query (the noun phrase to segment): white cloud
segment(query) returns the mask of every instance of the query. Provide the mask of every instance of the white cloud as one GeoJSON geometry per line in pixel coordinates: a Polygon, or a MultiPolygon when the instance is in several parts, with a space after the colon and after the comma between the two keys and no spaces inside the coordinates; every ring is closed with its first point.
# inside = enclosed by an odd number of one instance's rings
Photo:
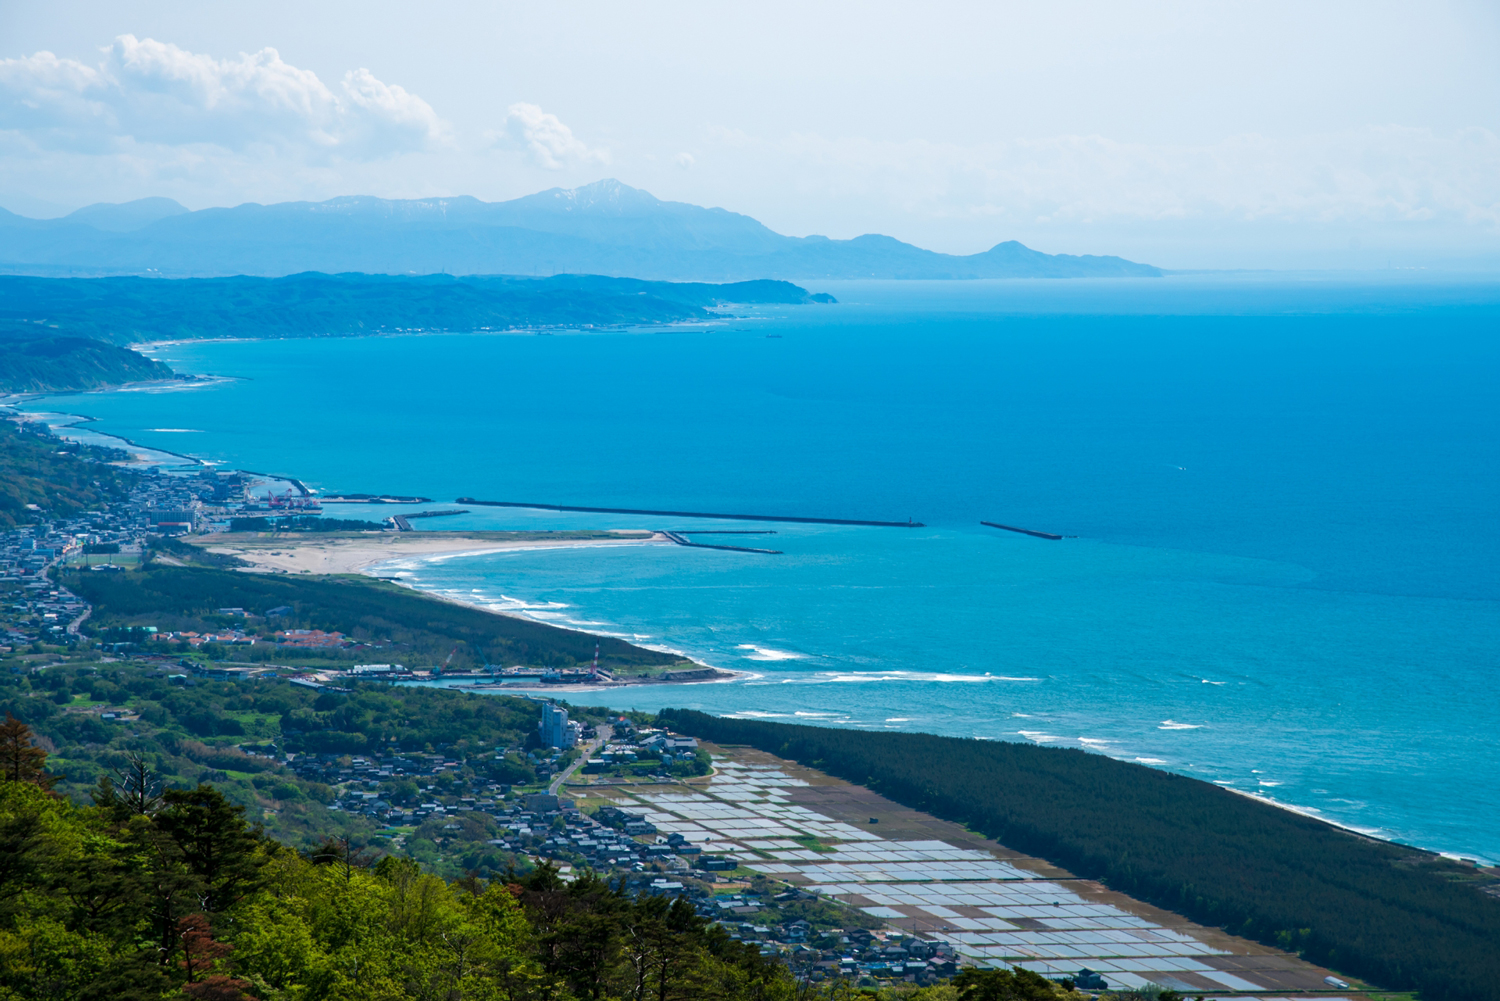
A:
{"type": "Polygon", "coordinates": [[[591,148],[574,136],[569,127],[537,105],[517,102],[509,107],[506,122],[506,134],[509,139],[526,147],[538,164],[552,170],[559,170],[569,166],[589,163],[608,164],[611,158],[608,150],[591,148]]]}
{"type": "Polygon", "coordinates": [[[97,67],[42,51],[28,57],[0,60],[0,129],[18,130],[39,148],[85,151],[132,145],[188,146],[200,143],[236,151],[262,145],[286,153],[320,156],[369,157],[425,148],[445,142],[448,129],[428,104],[400,87],[383,83],[364,68],[347,74],[336,93],[312,71],[291,66],[272,47],[227,60],[191,52],[168,43],[123,34],[106,49],[97,67]]]}
{"type": "Polygon", "coordinates": [[[684,169],[691,169],[696,162],[696,158],[690,153],[686,152],[679,152],[674,159],[674,162],[680,167],[684,169]]]}

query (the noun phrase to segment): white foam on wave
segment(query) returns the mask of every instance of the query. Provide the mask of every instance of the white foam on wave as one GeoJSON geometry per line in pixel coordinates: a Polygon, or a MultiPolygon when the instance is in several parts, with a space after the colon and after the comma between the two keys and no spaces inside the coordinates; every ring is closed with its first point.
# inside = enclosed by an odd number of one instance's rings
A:
{"type": "Polygon", "coordinates": [[[1276,787],[1283,784],[1281,781],[1261,779],[1258,784],[1263,787],[1276,787]]]}
{"type": "Polygon", "coordinates": [[[798,717],[815,718],[834,718],[846,716],[844,713],[832,712],[820,712],[796,711],[792,714],[798,717]]]}
{"type": "Polygon", "coordinates": [[[723,718],[747,718],[751,719],[766,718],[784,718],[789,717],[793,714],[750,710],[741,710],[734,712],[725,714],[723,718]]]}
{"type": "MultiPolygon", "coordinates": [[[[630,634],[600,627],[608,624],[581,619],[573,620],[561,615],[560,611],[572,607],[563,601],[531,602],[501,594],[498,599],[487,598],[479,588],[464,590],[417,584],[413,576],[406,584],[414,584],[414,590],[441,596],[462,604],[498,613],[516,615],[547,623],[555,619],[581,627],[588,627],[585,631],[592,635],[633,641],[645,649],[677,656],[704,667],[715,667],[678,648],[669,645],[645,643],[640,640],[651,638],[646,634],[630,634]]],[[[367,574],[391,567],[433,562],[452,554],[440,557],[407,558],[412,562],[397,560],[385,561],[367,568],[367,574]]],[[[728,677],[693,684],[717,684],[760,680],[764,676],[751,672],[739,671],[728,677]]],[[[486,555],[480,551],[471,555],[486,555]]]]}
{"type": "Polygon", "coordinates": [[[1206,684],[1219,686],[1227,684],[1227,682],[1221,681],[1213,681],[1206,679],[1199,679],[1202,684],[1206,684]]]}
{"type": "Polygon", "coordinates": [[[1496,865],[1494,861],[1483,858],[1470,854],[1460,854],[1452,852],[1439,852],[1438,854],[1442,857],[1455,861],[1467,863],[1476,863],[1486,866],[1491,866],[1496,865]]]}
{"type": "Polygon", "coordinates": [[[1260,801],[1297,814],[1312,817],[1349,831],[1386,840],[1391,840],[1391,832],[1375,827],[1353,825],[1330,817],[1317,808],[1289,803],[1275,799],[1264,793],[1258,792],[1252,793],[1229,787],[1224,787],[1230,792],[1246,796],[1252,796],[1260,801]]]}
{"type": "Polygon", "coordinates": [[[1188,730],[1202,728],[1203,724],[1194,724],[1180,723],[1169,719],[1161,722],[1157,729],[1164,730],[1188,730]]]}
{"type": "Polygon", "coordinates": [[[939,672],[925,672],[898,670],[874,670],[866,671],[820,672],[812,677],[800,679],[803,683],[846,683],[901,682],[969,683],[1004,682],[1039,682],[1040,678],[1011,676],[955,674],[939,672]]]}
{"type": "Polygon", "coordinates": [[[1117,742],[1111,739],[1099,738],[1087,738],[1081,737],[1077,739],[1079,743],[1091,747],[1100,746],[1117,742]]]}
{"type": "Polygon", "coordinates": [[[150,428],[146,431],[157,433],[205,433],[204,431],[197,429],[171,428],[150,428]]]}
{"type": "Polygon", "coordinates": [[[189,392],[218,385],[231,380],[225,379],[202,379],[191,381],[174,380],[170,382],[154,383],[120,387],[115,391],[125,393],[140,393],[150,395],[168,393],[189,392]]]}
{"type": "Polygon", "coordinates": [[[1164,759],[1150,757],[1137,757],[1133,760],[1139,763],[1150,765],[1164,765],[1168,762],[1164,759]]]}
{"type": "Polygon", "coordinates": [[[735,649],[753,651],[745,655],[746,659],[758,661],[780,661],[802,659],[807,655],[797,653],[777,650],[752,644],[739,644],[735,649]]]}
{"type": "Polygon", "coordinates": [[[888,718],[884,721],[888,723],[897,722],[909,722],[911,718],[888,718]]]}
{"type": "Polygon", "coordinates": [[[1038,744],[1055,742],[1062,739],[1061,737],[1038,731],[1026,731],[1017,731],[1018,734],[1038,744]]]}

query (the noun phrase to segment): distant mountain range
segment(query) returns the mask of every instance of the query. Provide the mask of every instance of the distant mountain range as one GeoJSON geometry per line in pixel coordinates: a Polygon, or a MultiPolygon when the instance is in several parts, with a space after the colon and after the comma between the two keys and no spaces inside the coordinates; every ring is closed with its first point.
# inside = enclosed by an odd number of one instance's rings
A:
{"type": "Polygon", "coordinates": [[[573,189],[555,189],[505,202],[487,203],[471,197],[398,200],[358,197],[190,211],[166,197],[90,206],[59,219],[37,221],[0,210],[0,271],[13,274],[76,276],[155,274],[169,277],[242,275],[279,276],[311,271],[332,273],[521,275],[594,274],[664,280],[731,281],[766,278],[913,279],[1156,277],[1160,269],[1110,256],[1048,255],[1008,240],[980,254],[957,256],[931,252],[880,234],[845,240],[781,236],[750,217],[720,209],[663,201],[612,179],[573,189]]]}

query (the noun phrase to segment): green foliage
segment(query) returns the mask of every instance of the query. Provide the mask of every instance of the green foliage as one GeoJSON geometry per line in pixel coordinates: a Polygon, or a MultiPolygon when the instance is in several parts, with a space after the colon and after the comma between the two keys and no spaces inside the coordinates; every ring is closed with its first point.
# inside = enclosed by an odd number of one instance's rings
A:
{"type": "Polygon", "coordinates": [[[35,339],[9,340],[0,352],[0,393],[24,393],[86,390],[132,382],[171,379],[174,374],[167,365],[150,359],[132,350],[95,340],[76,337],[44,337],[35,339]]]}
{"type": "MultiPolygon", "coordinates": [[[[274,739],[280,751],[325,753],[412,752],[435,746],[463,766],[446,793],[452,799],[461,794],[460,785],[489,782],[519,784],[536,782],[535,769],[514,752],[497,759],[497,749],[521,747],[535,730],[539,710],[534,702],[511,697],[466,694],[442,689],[364,684],[348,695],[321,693],[277,680],[238,682],[193,679],[193,685],[170,684],[165,670],[147,662],[100,665],[59,665],[31,678],[0,676],[0,715],[8,712],[55,748],[52,759],[58,792],[81,804],[97,793],[101,779],[123,788],[120,774],[139,761],[168,788],[193,788],[201,781],[212,781],[231,803],[247,808],[276,838],[307,846],[329,835],[350,835],[363,845],[373,837],[374,827],[368,819],[325,809],[334,796],[325,782],[297,775],[281,761],[242,750],[237,744],[260,750],[246,730],[274,739]],[[55,694],[84,690],[117,709],[134,710],[140,717],[128,722],[104,722],[95,712],[61,712],[55,694]]],[[[7,723],[0,723],[0,765],[8,753],[15,763],[0,768],[0,774],[34,776],[40,750],[7,737],[7,723]]],[[[419,800],[417,784],[407,779],[405,805],[419,800]]]]}
{"type": "Polygon", "coordinates": [[[1058,994],[1057,986],[1035,972],[1024,968],[1010,969],[977,969],[969,968],[960,972],[950,983],[957,991],[957,1001],[1056,1001],[1058,994]]]}
{"type": "Polygon", "coordinates": [[[687,710],[662,710],[661,724],[718,743],[750,745],[869,787],[898,802],[968,826],[1012,848],[1031,853],[1132,896],[1267,944],[1297,949],[1308,959],[1391,987],[1420,990],[1429,1001],[1477,1001],[1491,997],[1500,977],[1500,899],[1478,892],[1470,869],[1418,850],[1363,837],[1196,780],[1080,751],[918,734],[887,734],[726,719],[687,710]]]}
{"type": "Polygon", "coordinates": [[[80,573],[65,577],[66,585],[95,607],[87,628],[94,630],[212,616],[220,607],[239,607],[258,615],[282,605],[295,609],[276,628],[300,627],[335,631],[400,652],[408,666],[443,663],[457,647],[451,663],[455,669],[502,663],[568,668],[592,662],[596,642],[600,645],[600,665],[619,669],[676,664],[681,658],[636,647],[622,640],[598,637],[439,600],[389,583],[360,576],[308,577],[238,573],[208,568],[155,566],[141,571],[108,575],[80,573]]]}
{"type": "Polygon", "coordinates": [[[84,462],[82,456],[105,458],[105,450],[85,449],[65,443],[53,435],[30,428],[19,428],[10,422],[0,422],[0,529],[38,521],[41,517],[67,517],[125,499],[136,478],[134,474],[100,462],[84,462]]]}
{"type": "Polygon", "coordinates": [[[136,801],[101,787],[98,806],[83,809],[48,794],[35,783],[0,780],[0,996],[9,1001],[95,1001],[176,997],[276,1001],[603,1001],[795,1001],[797,990],[784,967],[707,926],[684,901],[630,894],[585,872],[567,884],[549,867],[538,868],[521,884],[466,877],[447,884],[413,860],[386,857],[370,868],[336,839],[304,857],[268,838],[210,785],[136,801]]]}

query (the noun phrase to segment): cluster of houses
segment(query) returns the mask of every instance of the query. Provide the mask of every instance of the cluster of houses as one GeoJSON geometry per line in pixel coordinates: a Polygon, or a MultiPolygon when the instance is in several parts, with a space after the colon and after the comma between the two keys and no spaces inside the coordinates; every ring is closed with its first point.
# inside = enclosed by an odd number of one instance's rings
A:
{"type": "MultiPolygon", "coordinates": [[[[78,558],[89,568],[102,573],[119,569],[118,560],[138,556],[147,537],[224,529],[231,515],[259,510],[309,512],[316,509],[316,501],[289,493],[267,497],[251,497],[252,479],[243,474],[204,470],[195,475],[173,475],[155,467],[144,470],[129,496],[102,509],[0,531],[0,653],[37,642],[71,646],[77,635],[69,629],[89,607],[80,599],[49,581],[45,571],[60,560],[78,558]]],[[[256,641],[240,629],[221,635],[172,635],[195,647],[207,642],[247,645],[256,641]]],[[[343,646],[347,643],[297,641],[290,645],[343,646]]]]}
{"type": "MultiPolygon", "coordinates": [[[[645,815],[609,804],[588,815],[569,799],[541,792],[523,793],[499,783],[469,783],[470,794],[440,797],[432,793],[433,781],[444,775],[472,774],[474,762],[450,754],[397,753],[375,756],[293,755],[287,766],[299,776],[339,788],[334,809],[360,814],[392,826],[420,826],[436,819],[443,835],[461,836],[467,817],[488,817],[492,847],[576,870],[584,867],[624,880],[635,892],[684,896],[705,919],[722,925],[731,938],[758,946],[765,955],[779,957],[807,982],[845,976],[863,984],[902,981],[925,985],[956,973],[958,958],[951,945],[880,930],[815,928],[808,920],[783,917],[782,904],[818,899],[816,893],[790,887],[768,898],[739,883],[715,891],[739,865],[734,859],[707,854],[680,833],[661,834],[645,815]],[[391,782],[413,778],[425,792],[423,801],[398,805],[385,798],[391,782]]],[[[673,753],[696,751],[696,742],[658,731],[633,732],[626,724],[619,729],[634,739],[618,748],[673,753]]],[[[531,759],[542,775],[560,765],[560,749],[531,752],[531,759]]],[[[504,757],[505,748],[485,751],[504,757]]]]}
{"type": "Polygon", "coordinates": [[[70,626],[78,622],[88,607],[80,598],[44,577],[29,580],[7,579],[0,584],[0,653],[8,653],[15,649],[37,642],[56,644],[68,642],[70,626]]]}

